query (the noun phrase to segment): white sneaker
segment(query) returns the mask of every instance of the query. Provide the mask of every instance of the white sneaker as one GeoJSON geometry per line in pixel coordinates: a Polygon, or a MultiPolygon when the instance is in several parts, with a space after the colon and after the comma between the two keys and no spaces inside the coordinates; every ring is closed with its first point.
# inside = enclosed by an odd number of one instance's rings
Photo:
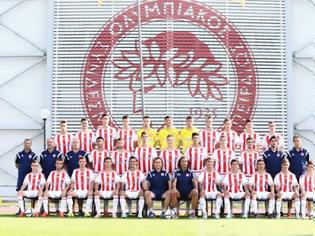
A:
{"type": "Polygon", "coordinates": [[[302,218],[298,215],[296,215],[296,219],[300,219],[302,218]]]}
{"type": "Polygon", "coordinates": [[[243,214],[242,218],[243,217],[245,219],[249,218],[248,217],[248,215],[247,214],[243,214]]]}
{"type": "Polygon", "coordinates": [[[220,219],[220,214],[215,214],[215,219],[220,219]]]}
{"type": "Polygon", "coordinates": [[[94,217],[95,218],[100,218],[101,217],[101,213],[97,213],[94,217]]]}
{"type": "Polygon", "coordinates": [[[280,213],[279,215],[278,213],[276,216],[276,219],[280,219],[281,217],[280,213]]]}
{"type": "Polygon", "coordinates": [[[121,217],[123,218],[127,218],[127,214],[126,213],[122,213],[121,217]]]}
{"type": "Polygon", "coordinates": [[[116,214],[112,214],[112,218],[117,218],[117,215],[116,214]]]}
{"type": "Polygon", "coordinates": [[[208,217],[208,214],[205,212],[202,213],[202,218],[205,219],[209,218],[208,217]]]}
{"type": "Polygon", "coordinates": [[[232,218],[232,214],[230,213],[226,215],[226,219],[231,219],[232,218]]]}
{"type": "Polygon", "coordinates": [[[142,214],[138,214],[137,218],[138,217],[139,218],[143,218],[142,214]]]}

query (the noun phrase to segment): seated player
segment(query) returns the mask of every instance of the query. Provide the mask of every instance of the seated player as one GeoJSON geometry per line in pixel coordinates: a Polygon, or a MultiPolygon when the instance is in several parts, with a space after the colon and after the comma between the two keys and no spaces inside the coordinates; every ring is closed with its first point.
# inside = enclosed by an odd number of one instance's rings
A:
{"type": "Polygon", "coordinates": [[[171,180],[168,172],[164,170],[162,170],[163,166],[163,162],[162,158],[158,157],[156,157],[153,161],[153,170],[148,173],[146,178],[145,185],[144,185],[146,190],[145,193],[145,198],[146,204],[148,208],[148,218],[155,218],[155,215],[153,211],[153,204],[152,199],[157,200],[162,200],[163,198],[163,208],[162,212],[160,216],[162,218],[164,218],[165,213],[169,206],[170,200],[171,180]]]}
{"type": "Polygon", "coordinates": [[[197,181],[193,172],[188,169],[188,161],[186,157],[181,157],[179,160],[178,164],[179,168],[175,173],[173,182],[172,186],[171,203],[173,209],[177,216],[178,216],[177,208],[179,199],[180,200],[182,200],[186,201],[191,200],[191,208],[189,216],[189,218],[193,219],[196,218],[196,212],[198,205],[198,186],[197,181]]]}
{"type": "Polygon", "coordinates": [[[215,201],[215,206],[216,204],[215,213],[215,218],[218,219],[220,218],[220,210],[222,206],[222,196],[221,192],[218,191],[217,186],[220,182],[220,175],[215,171],[214,166],[214,160],[210,158],[206,158],[208,159],[205,159],[205,171],[201,172],[198,178],[200,193],[199,203],[202,211],[203,218],[207,220],[208,214],[206,210],[206,199],[216,200],[215,201]]]}
{"type": "Polygon", "coordinates": [[[178,163],[179,158],[181,157],[181,153],[180,150],[175,147],[175,139],[173,134],[169,134],[168,136],[167,134],[167,141],[166,139],[167,145],[167,147],[160,152],[160,157],[163,159],[164,165],[163,165],[165,170],[169,173],[170,177],[172,178],[174,174],[177,169],[178,163]]]}
{"type": "Polygon", "coordinates": [[[268,215],[269,218],[272,218],[272,215],[274,211],[275,201],[274,187],[272,178],[270,174],[266,172],[265,165],[265,163],[263,159],[259,159],[257,162],[257,172],[250,178],[249,183],[249,189],[251,193],[252,197],[251,206],[252,211],[256,216],[258,212],[257,200],[269,200],[268,215]]]}
{"type": "Polygon", "coordinates": [[[74,216],[73,211],[73,199],[71,198],[83,199],[87,198],[85,212],[85,216],[90,216],[90,213],[92,209],[93,191],[93,186],[94,176],[93,171],[89,169],[86,167],[87,163],[85,157],[80,156],[79,159],[79,168],[74,170],[71,179],[71,184],[67,197],[68,210],[69,210],[68,214],[69,218],[74,216]]]}
{"type": "Polygon", "coordinates": [[[281,172],[276,175],[274,181],[276,192],[277,201],[276,202],[276,219],[280,219],[281,214],[282,200],[293,200],[295,203],[295,208],[296,218],[300,218],[300,203],[299,194],[298,183],[296,178],[294,174],[289,171],[289,167],[290,163],[287,159],[283,159],[281,162],[281,172]]]}
{"type": "Polygon", "coordinates": [[[243,215],[243,218],[247,218],[250,204],[250,193],[248,189],[246,176],[240,171],[239,166],[239,161],[235,159],[231,160],[231,172],[228,173],[225,177],[223,181],[224,191],[224,200],[225,206],[227,213],[226,218],[231,218],[232,216],[231,206],[230,203],[230,199],[234,200],[238,200],[245,199],[243,215]]]}
{"type": "Polygon", "coordinates": [[[119,199],[118,195],[119,191],[120,179],[119,175],[113,170],[112,169],[112,162],[111,158],[107,157],[104,160],[104,170],[98,174],[98,175],[95,181],[95,190],[94,197],[96,212],[95,218],[97,218],[101,217],[100,202],[100,197],[104,198],[105,199],[109,199],[113,198],[113,203],[112,216],[113,218],[117,218],[117,208],[119,199]]]}
{"type": "Polygon", "coordinates": [[[259,158],[259,153],[254,150],[254,140],[252,137],[248,137],[246,140],[246,151],[243,151],[240,156],[239,160],[242,171],[248,179],[249,180],[252,175],[253,175],[255,171],[255,167],[256,163],[259,158]]]}
{"type": "Polygon", "coordinates": [[[142,218],[142,213],[144,205],[144,196],[142,188],[142,183],[145,179],[145,175],[139,170],[138,169],[138,162],[136,158],[132,156],[132,157],[129,158],[129,170],[123,174],[121,181],[122,183],[122,189],[120,192],[120,203],[122,211],[122,218],[126,218],[127,216],[126,202],[126,198],[133,199],[139,199],[138,202],[138,218],[142,218]]]}
{"type": "Polygon", "coordinates": [[[66,200],[67,198],[67,191],[69,190],[70,184],[71,181],[69,176],[63,167],[63,160],[59,158],[55,161],[56,170],[51,172],[47,179],[45,191],[43,199],[43,203],[44,213],[41,215],[44,217],[48,215],[48,198],[57,199],[61,198],[61,203],[59,209],[59,215],[60,217],[64,217],[64,212],[66,212],[67,204],[66,200]]]}
{"type": "Polygon", "coordinates": [[[18,193],[18,201],[20,209],[20,213],[19,216],[22,217],[26,216],[25,212],[24,201],[23,197],[31,198],[35,198],[38,197],[38,200],[34,216],[38,218],[40,210],[42,203],[42,199],[43,191],[45,183],[45,179],[44,175],[40,172],[39,171],[39,163],[35,160],[33,160],[31,166],[32,171],[25,176],[24,180],[19,192],[18,193]]]}
{"type": "MultiPolygon", "coordinates": [[[[301,213],[303,220],[306,216],[306,201],[309,200],[315,202],[315,182],[314,165],[312,161],[307,162],[306,171],[300,178],[299,185],[300,183],[301,195],[301,213]]],[[[309,215],[309,217],[313,217],[314,219],[314,213],[312,210],[309,215]]],[[[314,207],[310,208],[313,209],[313,208],[314,207]]]]}

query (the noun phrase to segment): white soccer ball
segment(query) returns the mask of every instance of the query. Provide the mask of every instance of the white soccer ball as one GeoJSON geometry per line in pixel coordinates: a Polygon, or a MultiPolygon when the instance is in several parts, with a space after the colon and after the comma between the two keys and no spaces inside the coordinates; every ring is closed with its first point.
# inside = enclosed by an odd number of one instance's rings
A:
{"type": "Polygon", "coordinates": [[[167,209],[165,212],[165,218],[168,219],[172,219],[174,216],[174,211],[171,209],[167,209]]]}
{"type": "Polygon", "coordinates": [[[28,217],[32,217],[34,214],[34,209],[30,208],[28,208],[25,212],[26,216],[28,217]]]}

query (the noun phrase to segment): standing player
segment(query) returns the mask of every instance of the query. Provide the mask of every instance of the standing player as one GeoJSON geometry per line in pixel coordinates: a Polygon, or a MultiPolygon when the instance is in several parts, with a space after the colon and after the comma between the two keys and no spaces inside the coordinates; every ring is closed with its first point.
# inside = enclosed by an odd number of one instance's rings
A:
{"type": "Polygon", "coordinates": [[[146,132],[148,135],[148,146],[153,148],[156,146],[157,142],[157,130],[152,128],[151,127],[151,121],[149,116],[144,116],[143,119],[143,127],[137,131],[138,141],[138,146],[141,146],[142,144],[141,137],[143,132],[146,132]]]}
{"type": "Polygon", "coordinates": [[[73,137],[73,135],[67,131],[67,122],[65,121],[60,121],[60,132],[56,134],[54,140],[55,140],[56,148],[59,151],[64,155],[71,149],[71,144],[73,137]]]}
{"type": "Polygon", "coordinates": [[[95,199],[94,197],[96,212],[95,218],[99,218],[101,216],[100,201],[100,197],[104,198],[105,199],[109,199],[113,198],[113,202],[112,215],[113,218],[117,218],[117,210],[119,198],[118,196],[119,190],[120,178],[116,172],[112,170],[112,162],[111,158],[107,157],[104,160],[104,171],[100,172],[95,181],[95,194],[94,192],[95,199]]]}
{"type": "Polygon", "coordinates": [[[255,170],[256,161],[259,159],[259,153],[255,151],[254,146],[254,140],[251,136],[246,139],[246,147],[247,145],[246,151],[244,151],[241,153],[239,161],[241,166],[242,171],[248,179],[254,174],[255,170]]]}
{"type": "Polygon", "coordinates": [[[247,218],[250,205],[250,193],[248,189],[246,176],[241,172],[239,168],[239,164],[238,160],[234,159],[232,160],[231,161],[231,172],[228,173],[225,177],[223,181],[224,191],[224,202],[227,213],[226,218],[231,218],[232,216],[231,206],[230,203],[230,199],[234,200],[238,200],[245,199],[243,214],[243,218],[247,218]]]}
{"type": "Polygon", "coordinates": [[[251,207],[252,211],[256,216],[258,212],[257,200],[269,200],[268,215],[269,218],[272,218],[272,215],[274,211],[275,202],[275,198],[273,181],[271,175],[266,172],[265,169],[265,164],[263,159],[259,159],[257,162],[257,172],[250,178],[249,183],[249,188],[252,196],[251,207]]]}
{"type": "Polygon", "coordinates": [[[205,127],[204,129],[200,131],[199,136],[200,134],[200,141],[202,146],[206,148],[207,153],[208,157],[212,157],[212,155],[215,149],[215,145],[218,141],[219,137],[219,133],[215,130],[214,130],[212,126],[213,124],[213,119],[211,116],[207,116],[205,122],[205,127]]]}
{"type": "Polygon", "coordinates": [[[130,153],[125,150],[124,147],[124,140],[120,138],[117,139],[116,150],[111,153],[111,158],[114,165],[114,168],[116,171],[120,176],[128,170],[128,162],[130,155],[130,153]]]}
{"type": "Polygon", "coordinates": [[[275,136],[277,138],[278,144],[279,145],[277,145],[280,150],[282,150],[284,146],[284,140],[282,135],[278,133],[276,133],[276,125],[274,121],[270,121],[269,123],[268,121],[268,125],[269,133],[266,135],[265,135],[262,141],[262,148],[263,146],[264,150],[269,149],[271,144],[270,145],[270,140],[272,136],[275,136]]]}
{"type": "Polygon", "coordinates": [[[145,179],[145,177],[143,173],[139,170],[138,169],[138,163],[136,158],[132,156],[132,157],[129,158],[129,170],[123,174],[122,179],[123,187],[120,193],[120,203],[122,211],[122,218],[126,218],[127,216],[126,203],[126,198],[133,199],[138,199],[139,197],[138,204],[138,218],[142,218],[142,213],[144,205],[144,194],[142,188],[142,184],[145,179]]]}
{"type": "Polygon", "coordinates": [[[86,152],[87,153],[91,153],[93,149],[93,145],[94,135],[93,131],[88,128],[88,122],[86,118],[82,118],[80,122],[81,124],[81,129],[80,131],[76,133],[76,137],[79,139],[80,149],[86,152]]]}
{"type": "Polygon", "coordinates": [[[101,116],[101,120],[102,124],[96,131],[96,133],[95,137],[102,137],[104,140],[104,149],[109,152],[112,152],[114,149],[114,142],[117,137],[117,133],[115,128],[114,128],[109,125],[110,121],[110,117],[109,114],[106,113],[101,116]]]}
{"type": "Polygon", "coordinates": [[[254,131],[253,128],[253,124],[251,120],[246,120],[245,125],[245,131],[241,134],[240,135],[239,140],[240,138],[241,147],[241,151],[245,151],[247,148],[247,138],[250,137],[253,139],[254,143],[254,151],[255,149],[258,153],[260,149],[260,138],[259,134],[254,131]]]}
{"type": "Polygon", "coordinates": [[[300,178],[299,182],[301,191],[301,213],[303,220],[306,216],[306,201],[308,200],[312,201],[311,207],[311,211],[309,215],[310,217],[314,217],[313,206],[313,202],[315,202],[315,180],[314,169],[314,165],[312,161],[307,162],[306,172],[300,178]]]}
{"type": "Polygon", "coordinates": [[[235,151],[239,144],[239,139],[238,134],[234,131],[232,129],[232,120],[228,118],[227,117],[224,121],[224,125],[223,130],[220,134],[220,136],[226,136],[227,142],[227,148],[232,149],[234,151],[235,151]]]}
{"type": "Polygon", "coordinates": [[[124,149],[128,152],[132,154],[133,154],[134,151],[136,146],[137,146],[137,142],[138,138],[136,132],[129,126],[130,122],[128,115],[124,115],[122,118],[123,128],[118,130],[117,135],[117,137],[124,140],[124,149]]]}
{"type": "Polygon", "coordinates": [[[215,200],[215,206],[216,204],[215,213],[215,218],[218,219],[220,218],[220,210],[222,206],[223,201],[222,200],[222,194],[218,191],[217,186],[220,182],[220,175],[215,171],[214,167],[214,163],[213,159],[209,158],[208,158],[206,159],[205,160],[205,171],[201,172],[198,178],[200,192],[200,196],[199,201],[203,216],[204,219],[207,219],[208,215],[208,214],[206,210],[206,200],[208,199],[215,200]]]}
{"type": "Polygon", "coordinates": [[[139,170],[146,174],[150,171],[152,170],[152,162],[153,158],[157,157],[157,155],[156,150],[148,145],[148,134],[145,132],[144,131],[141,135],[141,140],[142,146],[136,148],[135,152],[134,154],[138,161],[139,170]]]}
{"type": "Polygon", "coordinates": [[[233,150],[227,147],[227,140],[226,136],[222,135],[224,136],[220,136],[220,147],[214,151],[213,156],[214,157],[212,157],[215,162],[215,167],[216,171],[220,174],[221,178],[221,182],[222,181],[226,174],[230,169],[230,161],[233,159],[235,159],[235,154],[233,150]]]}
{"type": "Polygon", "coordinates": [[[180,130],[179,133],[179,140],[180,144],[179,145],[183,153],[192,145],[192,134],[198,132],[198,129],[194,127],[193,126],[193,120],[192,116],[187,116],[186,119],[186,127],[180,130]]]}
{"type": "Polygon", "coordinates": [[[183,200],[186,201],[191,200],[191,208],[189,218],[194,219],[196,218],[196,213],[195,213],[198,207],[198,186],[197,181],[193,172],[188,169],[188,161],[186,157],[181,157],[179,160],[178,164],[179,168],[175,173],[173,182],[172,186],[171,197],[171,205],[177,216],[178,214],[177,210],[178,202],[179,200],[183,200]]]}
{"type": "Polygon", "coordinates": [[[56,170],[52,171],[49,175],[47,179],[45,191],[43,199],[43,203],[44,213],[41,215],[44,217],[48,215],[48,198],[57,199],[61,198],[61,203],[59,209],[59,215],[60,217],[64,217],[64,212],[66,212],[67,202],[67,191],[69,190],[70,184],[70,178],[66,171],[63,168],[63,161],[61,158],[57,158],[55,164],[56,170]]]}
{"type": "Polygon", "coordinates": [[[163,165],[163,161],[161,157],[156,157],[153,161],[153,170],[148,173],[146,178],[145,185],[145,199],[149,214],[148,213],[148,218],[155,218],[155,215],[153,211],[153,203],[152,199],[157,200],[164,200],[163,203],[163,208],[160,217],[164,218],[166,210],[168,209],[170,201],[171,193],[171,182],[170,177],[168,172],[164,170],[162,170],[163,165]]]}
{"type": "Polygon", "coordinates": [[[18,201],[20,209],[20,213],[19,216],[23,218],[26,214],[25,215],[24,201],[23,197],[34,198],[38,197],[38,200],[37,205],[35,209],[35,217],[38,217],[42,203],[42,199],[43,191],[45,183],[45,178],[43,174],[39,172],[39,164],[36,160],[32,160],[31,167],[31,172],[26,175],[22,185],[19,191],[18,192],[18,201]]]}
{"type": "Polygon", "coordinates": [[[170,175],[172,177],[176,170],[178,165],[178,161],[181,156],[181,154],[180,150],[175,147],[175,139],[173,135],[171,134],[170,133],[167,137],[167,147],[163,150],[160,152],[160,156],[163,160],[164,164],[164,168],[170,175]]]}
{"type": "Polygon", "coordinates": [[[109,157],[109,152],[104,149],[104,140],[102,137],[98,137],[96,140],[96,144],[97,148],[91,152],[91,153],[89,156],[89,162],[92,163],[92,169],[96,175],[100,172],[104,170],[104,161],[106,157],[109,157]]]}
{"type": "Polygon", "coordinates": [[[293,200],[295,203],[295,208],[296,218],[300,218],[300,203],[299,194],[298,183],[296,178],[294,174],[289,171],[289,167],[290,163],[287,159],[283,159],[281,162],[281,172],[276,175],[274,180],[274,184],[276,189],[276,198],[277,196],[276,207],[277,219],[281,218],[280,217],[282,202],[282,200],[293,200]]]}
{"type": "MultiPolygon", "coordinates": [[[[87,163],[86,158],[81,156],[79,158],[79,168],[74,170],[71,179],[71,186],[67,195],[67,199],[68,209],[69,210],[68,214],[69,218],[74,216],[73,211],[73,202],[72,198],[83,199],[87,198],[85,212],[85,216],[90,216],[90,213],[92,209],[93,191],[93,184],[94,178],[93,171],[89,169],[86,167],[87,163]]],[[[81,210],[83,209],[78,209],[81,210]]]]}
{"type": "Polygon", "coordinates": [[[164,119],[164,127],[158,131],[158,141],[160,149],[161,150],[165,149],[167,147],[167,143],[166,140],[168,135],[171,134],[174,136],[175,142],[175,147],[178,148],[179,146],[179,135],[178,131],[173,125],[173,121],[171,117],[170,116],[166,116],[164,119]]]}
{"type": "Polygon", "coordinates": [[[41,153],[40,158],[40,163],[42,170],[43,173],[46,179],[47,179],[51,171],[52,171],[56,169],[55,163],[57,159],[62,159],[63,157],[62,153],[56,149],[54,142],[55,141],[51,138],[50,137],[47,141],[47,149],[41,153]]]}
{"type": "Polygon", "coordinates": [[[199,135],[196,131],[195,133],[192,133],[192,138],[193,142],[191,146],[186,150],[185,155],[185,156],[189,161],[190,170],[196,172],[194,173],[199,173],[203,168],[203,162],[204,160],[207,156],[206,149],[199,144],[199,135]]]}

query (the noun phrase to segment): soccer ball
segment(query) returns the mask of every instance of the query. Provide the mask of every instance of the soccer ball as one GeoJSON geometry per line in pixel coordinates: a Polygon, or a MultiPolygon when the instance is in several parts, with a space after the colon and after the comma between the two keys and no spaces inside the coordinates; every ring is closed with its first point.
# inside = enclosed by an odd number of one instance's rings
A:
{"type": "Polygon", "coordinates": [[[34,214],[34,209],[30,208],[28,208],[25,213],[27,217],[32,217],[34,214]]]}
{"type": "Polygon", "coordinates": [[[172,219],[174,216],[174,211],[171,209],[167,209],[165,212],[165,219],[172,219]]]}

